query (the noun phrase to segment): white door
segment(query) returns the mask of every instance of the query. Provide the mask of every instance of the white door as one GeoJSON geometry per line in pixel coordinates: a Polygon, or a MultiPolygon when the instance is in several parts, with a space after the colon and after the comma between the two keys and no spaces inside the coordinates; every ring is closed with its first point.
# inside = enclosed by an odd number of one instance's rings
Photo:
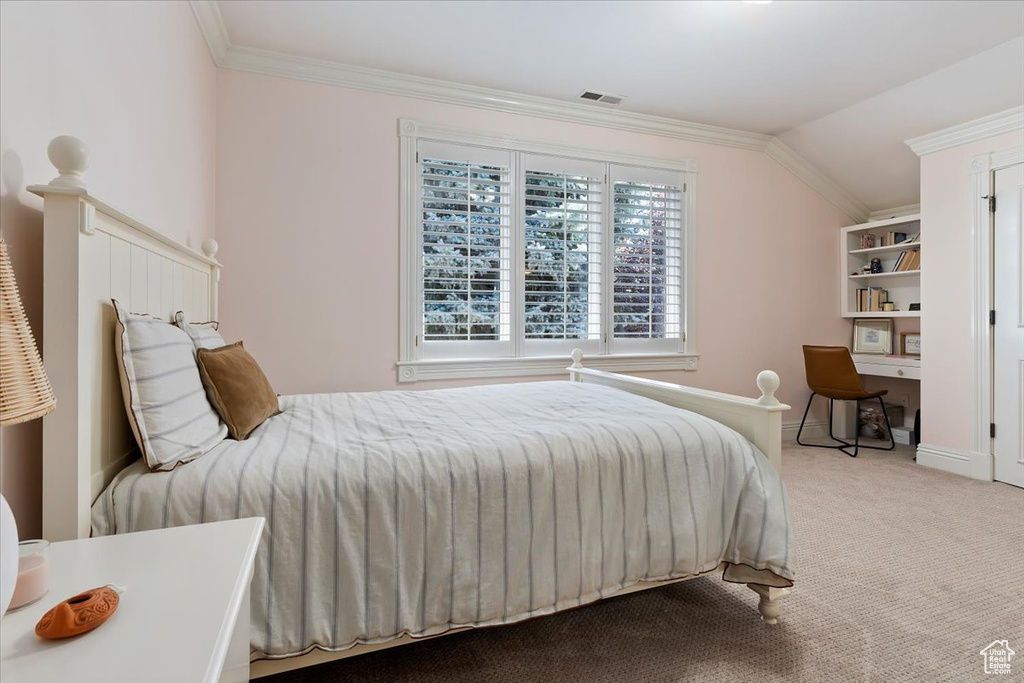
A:
{"type": "Polygon", "coordinates": [[[994,451],[994,478],[1024,488],[1024,361],[1024,244],[1022,217],[1024,210],[1024,164],[1017,164],[995,172],[994,189],[996,204],[994,224],[994,307],[996,311],[993,357],[993,414],[995,426],[994,451]]]}

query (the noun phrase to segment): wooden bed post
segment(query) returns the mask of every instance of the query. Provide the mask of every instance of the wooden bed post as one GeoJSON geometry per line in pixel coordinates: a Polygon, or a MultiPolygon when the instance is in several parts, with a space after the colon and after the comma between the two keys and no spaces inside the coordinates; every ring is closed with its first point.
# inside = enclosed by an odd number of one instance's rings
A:
{"type": "Polygon", "coordinates": [[[759,595],[759,602],[758,609],[764,624],[773,625],[777,624],[778,619],[780,612],[780,601],[790,594],[790,589],[765,586],[757,584],[746,584],[749,588],[759,595]]]}
{"type": "Polygon", "coordinates": [[[90,536],[90,506],[110,480],[138,454],[128,425],[117,368],[114,339],[115,318],[110,299],[117,299],[132,311],[170,320],[179,309],[191,320],[202,321],[216,319],[220,264],[215,258],[217,244],[213,239],[204,240],[202,253],[180,243],[103,202],[87,189],[83,175],[88,166],[88,148],[82,140],[62,135],[51,142],[47,154],[60,175],[48,184],[28,186],[28,191],[44,198],[43,227],[43,355],[59,406],[43,420],[43,536],[51,542],[90,536]]]}

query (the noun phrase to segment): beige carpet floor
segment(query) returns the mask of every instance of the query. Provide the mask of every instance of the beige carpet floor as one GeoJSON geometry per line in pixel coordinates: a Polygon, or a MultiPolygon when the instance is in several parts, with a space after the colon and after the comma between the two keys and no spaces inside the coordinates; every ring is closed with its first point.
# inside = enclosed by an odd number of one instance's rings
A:
{"type": "Polygon", "coordinates": [[[784,477],[790,497],[798,558],[796,587],[784,603],[779,626],[767,627],[758,620],[755,593],[712,576],[614,599],[579,609],[511,626],[473,631],[269,677],[265,683],[320,683],[347,681],[441,683],[542,681],[546,682],[811,681],[986,681],[980,649],[997,639],[1007,639],[1017,654],[1009,680],[1024,680],[1024,491],[1004,484],[979,482],[916,466],[910,448],[888,453],[865,451],[856,460],[830,450],[788,447],[784,455],[784,477]]]}

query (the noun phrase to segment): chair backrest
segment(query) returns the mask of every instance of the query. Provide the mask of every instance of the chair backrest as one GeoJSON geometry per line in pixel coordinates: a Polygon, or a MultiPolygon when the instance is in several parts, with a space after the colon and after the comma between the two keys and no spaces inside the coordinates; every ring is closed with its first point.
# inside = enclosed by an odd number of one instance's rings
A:
{"type": "Polygon", "coordinates": [[[866,393],[848,348],[844,346],[823,346],[803,345],[807,383],[812,392],[831,398],[842,399],[855,398],[866,393]]]}

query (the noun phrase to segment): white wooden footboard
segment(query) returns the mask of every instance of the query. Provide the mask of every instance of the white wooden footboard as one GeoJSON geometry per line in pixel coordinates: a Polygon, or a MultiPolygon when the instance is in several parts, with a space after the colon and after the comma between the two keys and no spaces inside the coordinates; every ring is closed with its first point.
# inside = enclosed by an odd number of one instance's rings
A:
{"type": "Polygon", "coordinates": [[[670,405],[686,409],[714,420],[735,430],[747,438],[764,453],[776,469],[781,472],[781,445],[782,413],[791,407],[776,400],[774,394],[780,384],[779,375],[769,370],[761,371],[756,381],[762,395],[756,399],[688,387],[672,383],[596,370],[583,367],[583,350],[575,349],[572,353],[573,364],[568,368],[571,381],[593,383],[617,388],[670,405]]]}

